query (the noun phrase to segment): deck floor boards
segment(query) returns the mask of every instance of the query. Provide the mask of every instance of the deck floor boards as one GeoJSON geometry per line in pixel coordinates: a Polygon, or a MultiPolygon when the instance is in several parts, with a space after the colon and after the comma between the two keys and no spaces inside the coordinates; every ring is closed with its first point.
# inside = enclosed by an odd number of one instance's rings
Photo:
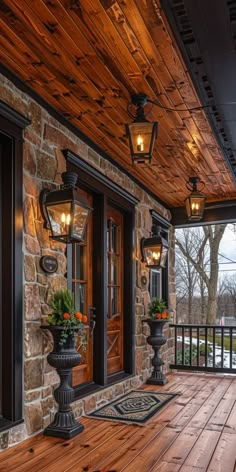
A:
{"type": "Polygon", "coordinates": [[[78,436],[70,441],[54,438],[45,437],[41,434],[31,438],[16,446],[0,453],[0,472],[122,472],[236,472],[236,377],[201,374],[177,373],[169,375],[169,383],[163,387],[146,385],[141,388],[147,390],[173,392],[178,393],[174,400],[168,404],[143,427],[127,424],[94,419],[82,418],[81,422],[85,425],[85,430],[78,436]]]}

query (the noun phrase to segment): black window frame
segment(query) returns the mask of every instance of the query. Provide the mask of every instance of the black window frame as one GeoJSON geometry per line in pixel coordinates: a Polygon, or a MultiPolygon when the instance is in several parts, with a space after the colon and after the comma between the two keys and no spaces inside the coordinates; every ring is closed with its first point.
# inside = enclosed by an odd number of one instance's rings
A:
{"type": "Polygon", "coordinates": [[[2,415],[0,419],[0,432],[4,430],[23,422],[23,294],[23,254],[22,243],[23,221],[23,210],[22,206],[23,194],[23,129],[31,122],[0,100],[0,133],[5,136],[6,148],[2,151],[7,153],[7,159],[4,159],[4,175],[2,192],[5,202],[3,206],[4,232],[8,237],[2,239],[2,266],[4,277],[1,282],[2,286],[2,307],[7,316],[2,318],[2,353],[3,358],[2,369],[2,415]]]}
{"type": "MultiPolygon", "coordinates": [[[[155,210],[151,209],[150,212],[152,219],[152,225],[156,225],[161,227],[161,232],[163,237],[169,242],[169,233],[171,225],[171,223],[163,217],[156,212],[155,210]]],[[[161,273],[162,298],[166,303],[168,308],[169,300],[169,252],[168,250],[168,254],[165,268],[162,268],[161,273]]],[[[149,287],[149,293],[150,291],[150,285],[149,287]]]]}

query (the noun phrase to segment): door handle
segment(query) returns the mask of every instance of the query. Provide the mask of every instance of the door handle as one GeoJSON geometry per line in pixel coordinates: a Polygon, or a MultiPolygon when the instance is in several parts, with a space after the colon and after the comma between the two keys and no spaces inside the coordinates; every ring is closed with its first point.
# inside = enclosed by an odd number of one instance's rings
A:
{"type": "Polygon", "coordinates": [[[96,308],[92,306],[89,306],[89,321],[90,333],[90,337],[94,336],[93,335],[93,334],[95,327],[96,323],[95,319],[96,317],[96,313],[95,315],[96,308]]]}

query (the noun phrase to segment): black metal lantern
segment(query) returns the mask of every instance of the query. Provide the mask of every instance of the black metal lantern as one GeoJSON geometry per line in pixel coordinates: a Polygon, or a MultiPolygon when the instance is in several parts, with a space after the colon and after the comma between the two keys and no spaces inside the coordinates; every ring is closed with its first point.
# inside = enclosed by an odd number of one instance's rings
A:
{"type": "Polygon", "coordinates": [[[44,227],[51,230],[51,238],[58,241],[66,243],[77,242],[83,241],[89,214],[92,209],[90,207],[87,199],[76,190],[76,186],[78,175],[74,172],[66,172],[62,174],[63,186],[62,184],[59,190],[50,191],[46,189],[41,192],[40,199],[41,210],[44,218],[44,227]]]}
{"type": "Polygon", "coordinates": [[[146,118],[147,114],[152,110],[149,110],[145,115],[144,110],[145,105],[149,102],[148,97],[144,94],[139,94],[131,96],[131,102],[128,107],[128,113],[135,120],[130,124],[126,124],[126,135],[128,136],[129,140],[130,151],[133,163],[136,162],[143,162],[147,161],[151,162],[153,149],[155,140],[157,135],[158,123],[156,122],[149,122],[146,118]],[[131,106],[137,106],[136,115],[133,115],[130,111],[131,106]]]}
{"type": "Polygon", "coordinates": [[[191,192],[187,198],[186,197],[185,203],[187,215],[189,220],[195,221],[199,221],[202,219],[204,212],[206,198],[207,197],[200,192],[197,187],[198,184],[202,184],[202,186],[201,190],[205,187],[204,183],[197,177],[191,177],[186,185],[186,186],[191,192]]]}
{"type": "Polygon", "coordinates": [[[161,236],[161,227],[157,226],[152,226],[152,236],[149,238],[142,238],[141,242],[142,262],[146,262],[146,266],[150,268],[156,268],[165,267],[169,248],[167,240],[161,236]]]}

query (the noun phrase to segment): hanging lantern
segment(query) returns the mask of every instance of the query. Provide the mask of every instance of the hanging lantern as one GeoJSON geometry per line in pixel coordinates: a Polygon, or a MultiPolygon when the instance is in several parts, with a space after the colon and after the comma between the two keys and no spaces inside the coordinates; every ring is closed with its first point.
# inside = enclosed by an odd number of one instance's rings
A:
{"type": "Polygon", "coordinates": [[[191,177],[186,185],[186,186],[191,192],[187,198],[186,197],[185,203],[187,215],[189,220],[195,221],[199,221],[203,218],[204,210],[205,206],[206,196],[201,193],[202,192],[198,190],[197,186],[198,184],[202,184],[202,186],[201,190],[205,187],[204,183],[197,177],[191,177]]]}
{"type": "Polygon", "coordinates": [[[156,268],[165,267],[169,248],[167,240],[161,236],[161,227],[157,226],[152,226],[152,236],[148,238],[142,238],[141,242],[142,262],[146,262],[146,266],[150,268],[156,268]]]}
{"type": "Polygon", "coordinates": [[[59,190],[51,191],[46,189],[41,192],[40,197],[40,202],[41,210],[44,220],[44,227],[50,229],[51,233],[51,238],[58,241],[66,243],[77,242],[83,241],[87,224],[89,214],[92,209],[91,209],[87,200],[83,195],[80,195],[76,189],[76,185],[78,176],[75,172],[66,172],[62,174],[63,186],[62,184],[59,190]]]}
{"type": "Polygon", "coordinates": [[[136,162],[141,163],[147,161],[150,163],[152,158],[152,154],[155,140],[157,136],[158,122],[149,122],[146,118],[147,114],[149,114],[151,110],[149,110],[145,115],[144,108],[148,101],[148,97],[144,94],[138,94],[131,97],[131,102],[128,107],[128,113],[135,120],[131,123],[126,125],[126,135],[128,136],[131,156],[133,164],[136,162]],[[133,115],[130,111],[131,106],[137,106],[136,115],[133,115]]]}

